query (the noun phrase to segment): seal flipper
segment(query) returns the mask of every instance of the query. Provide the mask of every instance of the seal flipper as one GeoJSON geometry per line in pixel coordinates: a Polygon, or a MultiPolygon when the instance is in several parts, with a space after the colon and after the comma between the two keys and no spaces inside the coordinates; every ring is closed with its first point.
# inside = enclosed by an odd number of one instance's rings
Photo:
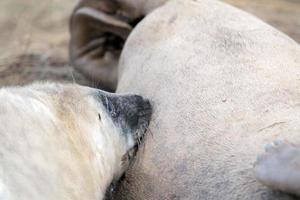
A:
{"type": "Polygon", "coordinates": [[[254,170],[256,178],[262,183],[272,188],[273,189],[278,190],[299,196],[300,196],[300,147],[285,141],[278,140],[273,143],[265,146],[265,153],[258,156],[256,163],[254,165],[254,170]]]}
{"type": "Polygon", "coordinates": [[[132,28],[127,19],[118,14],[118,6],[109,1],[82,1],[75,9],[71,17],[70,26],[71,39],[70,44],[70,63],[79,71],[92,80],[96,82],[98,87],[111,92],[116,89],[117,81],[117,66],[119,57],[125,41],[132,29],[132,28]]]}

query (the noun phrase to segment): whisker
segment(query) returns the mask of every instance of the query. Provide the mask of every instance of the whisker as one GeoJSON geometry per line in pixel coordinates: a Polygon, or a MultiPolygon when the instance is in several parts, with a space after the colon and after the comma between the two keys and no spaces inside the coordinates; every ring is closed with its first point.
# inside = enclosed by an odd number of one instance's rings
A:
{"type": "Polygon", "coordinates": [[[70,67],[71,73],[73,84],[76,83],[77,83],[73,72],[74,72],[72,67],[70,67]]]}
{"type": "Polygon", "coordinates": [[[150,134],[153,138],[153,133],[151,129],[150,128],[149,126],[147,129],[147,130],[150,134]]]}

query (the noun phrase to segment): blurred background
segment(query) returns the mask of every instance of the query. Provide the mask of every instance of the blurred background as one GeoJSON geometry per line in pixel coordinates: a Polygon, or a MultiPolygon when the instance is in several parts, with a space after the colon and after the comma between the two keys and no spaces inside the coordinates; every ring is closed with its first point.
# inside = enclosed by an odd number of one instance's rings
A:
{"type": "MultiPolygon", "coordinates": [[[[77,0],[71,0],[0,0],[0,7],[0,86],[7,85],[24,84],[36,80],[44,80],[75,81],[78,83],[92,86],[94,84],[86,79],[80,74],[74,71],[68,64],[68,42],[69,38],[68,27],[68,18],[77,0]]],[[[287,34],[300,44],[300,0],[223,0],[226,2],[253,14],[287,34]]]]}

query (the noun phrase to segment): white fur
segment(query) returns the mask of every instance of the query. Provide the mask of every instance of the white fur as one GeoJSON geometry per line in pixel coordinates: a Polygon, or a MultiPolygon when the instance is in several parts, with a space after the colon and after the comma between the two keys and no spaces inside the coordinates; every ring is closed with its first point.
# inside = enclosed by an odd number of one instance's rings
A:
{"type": "Polygon", "coordinates": [[[62,85],[50,83],[46,84],[34,84],[26,87],[16,88],[5,88],[0,90],[0,200],[8,200],[51,200],[63,199],[67,200],[102,199],[106,188],[113,179],[122,173],[122,157],[133,144],[126,144],[125,139],[121,137],[120,130],[116,128],[104,110],[102,106],[92,95],[96,90],[75,85],[62,85]],[[101,122],[98,117],[98,112],[101,116],[101,122]]]}

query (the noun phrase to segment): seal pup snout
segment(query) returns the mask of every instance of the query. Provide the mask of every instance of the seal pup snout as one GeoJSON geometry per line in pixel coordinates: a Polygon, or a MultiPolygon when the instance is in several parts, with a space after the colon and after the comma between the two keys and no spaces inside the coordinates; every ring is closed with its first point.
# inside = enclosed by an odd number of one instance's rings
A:
{"type": "Polygon", "coordinates": [[[144,99],[144,98],[138,95],[121,95],[99,91],[98,96],[101,101],[107,112],[110,116],[113,122],[122,130],[121,132],[128,140],[133,139],[133,146],[140,144],[143,139],[148,126],[150,122],[152,112],[152,108],[150,103],[148,99],[144,99]]]}

